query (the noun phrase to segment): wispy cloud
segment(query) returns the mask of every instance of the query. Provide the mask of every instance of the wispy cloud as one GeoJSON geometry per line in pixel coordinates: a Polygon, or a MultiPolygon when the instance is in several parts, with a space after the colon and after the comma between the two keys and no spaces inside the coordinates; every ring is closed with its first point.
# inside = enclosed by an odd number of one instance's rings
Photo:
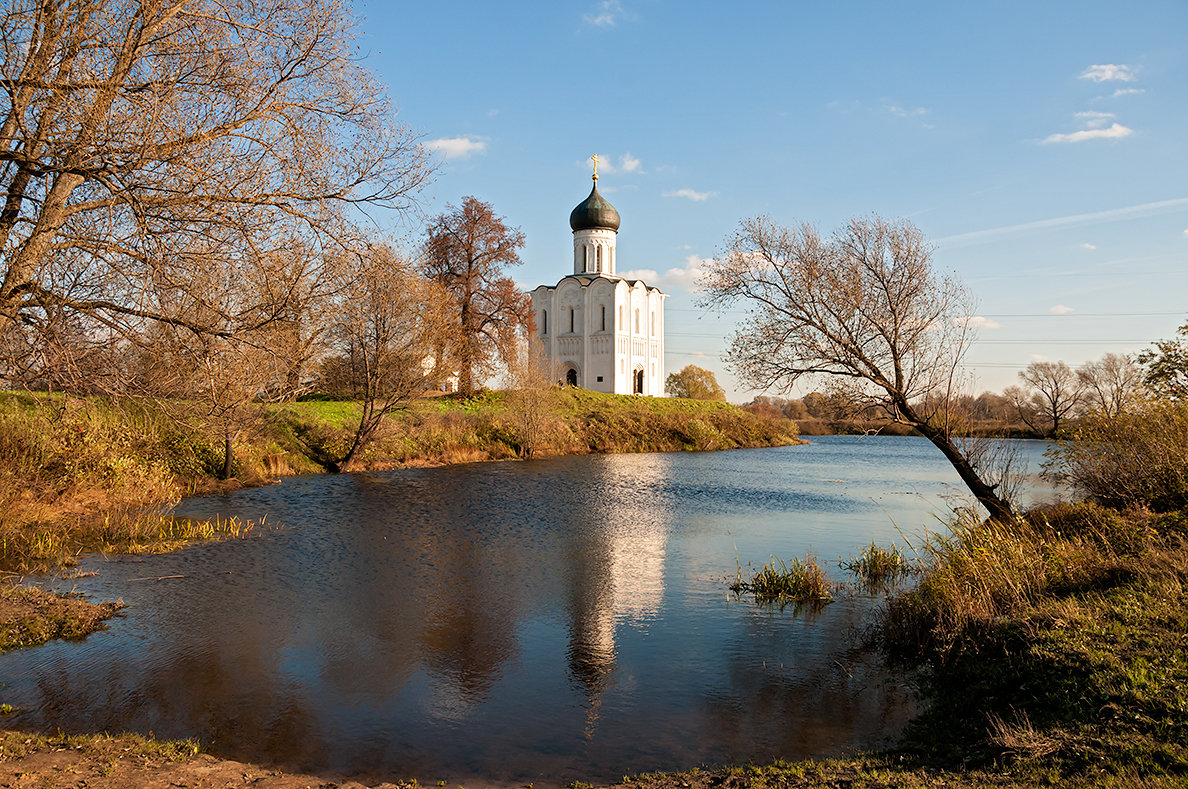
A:
{"type": "Polygon", "coordinates": [[[485,153],[487,146],[486,141],[470,136],[449,138],[440,138],[426,142],[425,147],[433,151],[439,152],[447,159],[465,159],[477,153],[485,153]]]}
{"type": "Polygon", "coordinates": [[[991,240],[1001,237],[1026,232],[1108,221],[1117,221],[1156,214],[1188,205],[1188,197],[1173,199],[1096,212],[1064,216],[997,228],[968,232],[938,239],[936,243],[953,245],[991,240]]]}
{"type": "Polygon", "coordinates": [[[1095,250],[1097,249],[1096,245],[1086,242],[1081,244],[1080,243],[1080,247],[1087,250],[1095,250]]]}
{"type": "Polygon", "coordinates": [[[1079,75],[1079,79],[1087,79],[1095,82],[1116,81],[1133,81],[1136,77],[1135,70],[1132,66],[1124,64],[1096,64],[1088,67],[1079,75]]]}
{"type": "Polygon", "coordinates": [[[1188,229],[1185,229],[1183,232],[1184,237],[1187,238],[1188,238],[1188,229]]]}
{"type": "MultiPolygon", "coordinates": [[[[1046,144],[1053,143],[1075,143],[1098,139],[1119,139],[1127,137],[1133,133],[1132,129],[1116,122],[1107,127],[1102,126],[1102,119],[1097,118],[1083,123],[1087,128],[1069,133],[1053,133],[1041,141],[1046,144]]],[[[1106,112],[1102,115],[1111,115],[1106,112]]],[[[1087,113],[1077,113],[1082,115],[1087,113]]]]}
{"type": "Polygon", "coordinates": [[[1146,92],[1146,89],[1132,88],[1117,88],[1111,96],[1115,98],[1127,95],[1142,94],[1146,92]]]}
{"type": "Polygon", "coordinates": [[[928,108],[919,107],[910,109],[894,104],[884,104],[884,109],[889,113],[897,117],[908,118],[920,117],[929,113],[928,108]]]}
{"type": "Polygon", "coordinates": [[[663,193],[663,197],[672,197],[685,198],[696,202],[704,201],[716,194],[715,192],[701,192],[686,188],[669,191],[663,193]]]}
{"type": "Polygon", "coordinates": [[[1076,112],[1074,116],[1088,128],[1093,129],[1105,127],[1108,123],[1117,117],[1114,113],[1095,111],[1076,112]]]}
{"type": "Polygon", "coordinates": [[[983,316],[966,316],[953,318],[954,325],[962,326],[975,329],[996,329],[1001,328],[1001,324],[994,320],[983,316]]]}
{"type": "Polygon", "coordinates": [[[679,289],[694,293],[700,292],[700,280],[706,266],[713,262],[713,258],[702,258],[695,254],[688,255],[683,266],[671,268],[661,274],[655,270],[633,270],[620,274],[627,279],[641,279],[664,290],[672,290],[679,289]]]}
{"type": "Polygon", "coordinates": [[[1076,311],[1072,308],[1062,304],[1057,304],[1049,309],[1049,313],[1055,315],[1068,315],[1076,311]]]}
{"type": "Polygon", "coordinates": [[[621,3],[616,0],[602,0],[594,11],[583,16],[584,23],[589,26],[603,29],[617,26],[623,14],[621,3]]]}

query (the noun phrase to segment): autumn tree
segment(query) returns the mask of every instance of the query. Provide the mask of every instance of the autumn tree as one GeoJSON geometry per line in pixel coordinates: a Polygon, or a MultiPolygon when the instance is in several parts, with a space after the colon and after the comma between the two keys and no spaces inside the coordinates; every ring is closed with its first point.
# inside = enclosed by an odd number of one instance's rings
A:
{"type": "Polygon", "coordinates": [[[330,471],[350,471],[364,449],[377,436],[387,415],[422,393],[435,387],[437,378],[433,354],[448,331],[448,297],[439,286],[423,277],[407,259],[388,245],[377,245],[368,251],[360,270],[352,274],[335,309],[336,318],[333,331],[335,353],[324,362],[323,381],[327,391],[359,401],[360,416],[347,448],[337,457],[321,458],[330,471]]]}
{"type": "Polygon", "coordinates": [[[221,336],[265,326],[283,313],[285,290],[246,294],[234,313],[219,313],[207,291],[210,284],[235,278],[298,234],[331,246],[349,242],[348,220],[358,207],[403,207],[430,172],[413,134],[395,123],[386,97],[360,65],[352,44],[351,18],[339,0],[283,0],[230,4],[213,0],[70,0],[6,1],[0,9],[0,345],[8,357],[6,375],[25,366],[47,334],[73,324],[85,339],[102,343],[141,332],[152,321],[221,336]]]}
{"type": "Polygon", "coordinates": [[[908,222],[890,222],[876,217],[854,220],[826,239],[808,224],[790,230],[762,217],[744,220],[720,256],[708,266],[702,281],[707,305],[725,309],[740,303],[750,311],[732,337],[727,359],[742,381],[757,389],[779,388],[785,391],[802,378],[828,378],[860,407],[875,406],[891,420],[913,426],[942,452],[977,499],[996,520],[1014,517],[1010,502],[989,478],[993,470],[958,447],[948,405],[959,393],[961,361],[971,339],[971,301],[964,287],[932,270],[931,249],[919,231],[908,222]]]}
{"type": "Polygon", "coordinates": [[[1142,384],[1142,370],[1131,357],[1125,354],[1107,353],[1100,360],[1087,362],[1076,370],[1077,378],[1081,385],[1085,406],[1107,417],[1116,417],[1127,410],[1139,394],[1142,384]]]}
{"type": "Polygon", "coordinates": [[[455,338],[437,354],[444,364],[457,364],[460,391],[470,394],[491,373],[497,360],[507,360],[519,336],[531,329],[533,319],[530,300],[503,271],[508,267],[520,264],[519,250],[524,246],[524,233],[508,225],[494,213],[491,205],[468,195],[459,207],[450,206],[429,224],[423,264],[427,276],[445,288],[453,302],[455,338]]]}
{"type": "Polygon", "coordinates": [[[1064,362],[1037,361],[1029,364],[1027,368],[1018,373],[1024,387],[1011,387],[1003,392],[1013,400],[1020,418],[1029,428],[1042,435],[1051,436],[1057,434],[1065,421],[1073,415],[1082,402],[1083,385],[1071,368],[1064,362]]]}
{"type": "Polygon", "coordinates": [[[688,365],[680,371],[671,374],[666,378],[665,389],[666,394],[673,397],[712,401],[726,401],[725,391],[718,383],[712,371],[693,365],[688,365]]]}
{"type": "Polygon", "coordinates": [[[1144,382],[1154,393],[1174,399],[1188,399],[1188,321],[1177,330],[1177,339],[1157,341],[1154,348],[1143,351],[1137,356],[1137,360],[1145,369],[1144,382]]]}

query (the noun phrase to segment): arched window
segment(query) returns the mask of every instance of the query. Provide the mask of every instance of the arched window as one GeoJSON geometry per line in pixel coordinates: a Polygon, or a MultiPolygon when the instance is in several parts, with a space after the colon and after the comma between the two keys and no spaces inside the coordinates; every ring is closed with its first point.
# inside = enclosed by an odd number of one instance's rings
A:
{"type": "Polygon", "coordinates": [[[542,322],[541,335],[547,335],[548,331],[548,310],[542,310],[542,322]]]}
{"type": "Polygon", "coordinates": [[[600,244],[596,249],[596,263],[595,272],[602,272],[602,248],[600,244]]]}

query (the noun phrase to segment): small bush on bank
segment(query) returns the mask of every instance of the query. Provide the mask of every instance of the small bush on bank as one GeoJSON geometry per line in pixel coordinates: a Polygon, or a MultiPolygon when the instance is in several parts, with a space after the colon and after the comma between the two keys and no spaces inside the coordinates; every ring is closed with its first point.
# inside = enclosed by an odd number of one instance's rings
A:
{"type": "Polygon", "coordinates": [[[1048,471],[1082,494],[1105,506],[1123,509],[1130,507],[1147,507],[1158,512],[1188,508],[1188,402],[1162,400],[1139,403],[1131,411],[1115,417],[1107,417],[1099,413],[1089,415],[1070,432],[1069,440],[1060,441],[1049,453],[1048,471]]]}
{"type": "Polygon", "coordinates": [[[896,546],[885,548],[872,542],[869,546],[864,547],[856,557],[852,556],[847,560],[838,561],[840,568],[854,576],[863,587],[872,591],[882,589],[916,572],[916,568],[896,546]]]}

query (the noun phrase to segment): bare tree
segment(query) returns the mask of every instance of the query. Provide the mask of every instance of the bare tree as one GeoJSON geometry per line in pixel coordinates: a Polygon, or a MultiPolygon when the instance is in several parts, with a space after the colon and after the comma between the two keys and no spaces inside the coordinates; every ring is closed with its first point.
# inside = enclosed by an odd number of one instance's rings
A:
{"type": "Polygon", "coordinates": [[[340,0],[127,0],[4,0],[0,12],[0,343],[10,352],[29,348],[65,314],[76,316],[95,337],[134,335],[150,320],[223,336],[265,325],[278,317],[286,293],[267,290],[224,314],[207,295],[210,284],[234,280],[293,235],[314,235],[330,245],[342,241],[351,207],[401,207],[428,176],[427,161],[411,133],[394,123],[391,108],[352,51],[350,17],[340,0]]]}
{"type": "Polygon", "coordinates": [[[507,359],[522,329],[531,329],[533,319],[530,300],[503,271],[506,267],[520,264],[519,249],[524,245],[524,233],[508,226],[494,212],[492,206],[473,197],[466,197],[459,208],[450,207],[430,223],[425,249],[425,270],[429,277],[447,289],[455,304],[456,338],[446,354],[458,365],[460,391],[469,395],[491,370],[495,358],[507,359]]]}
{"type": "Polygon", "coordinates": [[[1067,364],[1062,362],[1033,362],[1024,370],[1019,372],[1019,377],[1027,386],[1022,391],[1008,388],[1008,395],[1014,399],[1021,419],[1034,430],[1044,435],[1054,436],[1060,429],[1063,421],[1070,417],[1082,403],[1083,386],[1078,377],[1067,364]]]}
{"type": "Polygon", "coordinates": [[[325,459],[331,471],[349,471],[367,444],[376,436],[388,414],[434,386],[437,376],[433,352],[447,332],[447,297],[440,287],[421,276],[407,259],[388,246],[380,245],[368,251],[362,270],[354,275],[341,295],[334,332],[339,353],[326,363],[327,385],[331,390],[360,400],[360,420],[346,451],[340,458],[325,459]]]}
{"type": "Polygon", "coordinates": [[[1083,391],[1085,403],[1091,409],[1107,417],[1115,417],[1126,411],[1141,389],[1143,377],[1142,370],[1130,356],[1124,354],[1106,353],[1100,360],[1083,364],[1076,372],[1083,391]]]}
{"type": "Polygon", "coordinates": [[[979,502],[997,519],[1013,518],[1011,504],[952,440],[956,428],[949,405],[959,390],[961,361],[971,339],[971,302],[963,286],[932,271],[930,248],[914,225],[875,218],[853,220],[830,238],[823,238],[809,224],[790,231],[763,217],[744,220],[720,257],[709,266],[703,281],[708,305],[724,308],[742,301],[751,311],[733,337],[727,359],[742,380],[757,389],[779,387],[786,391],[800,378],[824,376],[845,388],[857,404],[879,407],[891,420],[913,426],[942,452],[979,502]]]}
{"type": "Polygon", "coordinates": [[[518,454],[524,458],[531,458],[547,447],[556,436],[566,430],[557,413],[556,384],[558,373],[556,366],[549,358],[537,336],[531,335],[517,344],[513,358],[509,359],[505,381],[507,388],[508,412],[518,443],[518,454]]]}

